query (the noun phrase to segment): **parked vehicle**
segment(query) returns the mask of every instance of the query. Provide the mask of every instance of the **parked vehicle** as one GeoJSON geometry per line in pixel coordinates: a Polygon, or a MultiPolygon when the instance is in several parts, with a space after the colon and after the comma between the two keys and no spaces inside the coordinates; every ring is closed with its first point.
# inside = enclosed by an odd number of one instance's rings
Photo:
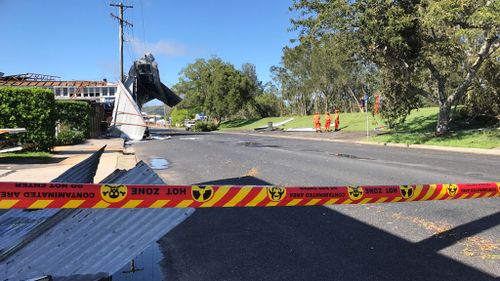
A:
{"type": "Polygon", "coordinates": [[[185,120],[184,125],[186,131],[190,131],[194,126],[196,123],[196,121],[194,120],[185,120]]]}

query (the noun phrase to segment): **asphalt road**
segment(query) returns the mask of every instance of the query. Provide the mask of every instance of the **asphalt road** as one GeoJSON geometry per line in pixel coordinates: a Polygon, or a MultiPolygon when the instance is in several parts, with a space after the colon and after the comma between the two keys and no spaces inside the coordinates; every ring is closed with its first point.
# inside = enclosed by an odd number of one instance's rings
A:
{"type": "MultiPolygon", "coordinates": [[[[496,280],[500,275],[500,202],[497,198],[472,200],[420,202],[371,205],[338,205],[326,207],[238,208],[224,209],[201,209],[160,240],[160,247],[165,256],[162,264],[167,280],[496,280]]],[[[314,141],[295,140],[228,134],[189,134],[162,132],[173,137],[168,140],[155,140],[133,144],[137,157],[150,164],[153,159],[167,159],[170,168],[156,171],[170,184],[214,183],[232,184],[330,185],[442,183],[500,181],[500,157],[402,148],[314,141]]]]}

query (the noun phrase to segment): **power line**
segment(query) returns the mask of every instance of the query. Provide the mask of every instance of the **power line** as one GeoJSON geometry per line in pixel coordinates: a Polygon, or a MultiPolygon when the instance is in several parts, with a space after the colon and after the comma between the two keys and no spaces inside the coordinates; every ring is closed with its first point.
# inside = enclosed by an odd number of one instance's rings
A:
{"type": "Polygon", "coordinates": [[[144,1],[140,0],[141,14],[142,25],[143,37],[143,42],[146,42],[146,35],[145,24],[143,8],[143,2],[144,1]]]}
{"type": "Polygon", "coordinates": [[[133,27],[133,24],[123,19],[123,12],[128,8],[133,8],[133,6],[124,5],[124,4],[120,2],[119,4],[115,4],[111,3],[110,6],[117,7],[118,7],[120,12],[119,16],[115,16],[112,12],[111,15],[113,18],[118,20],[120,25],[119,31],[120,61],[120,81],[124,83],[123,64],[123,41],[124,43],[123,34],[123,27],[124,23],[127,26],[133,27]]]}

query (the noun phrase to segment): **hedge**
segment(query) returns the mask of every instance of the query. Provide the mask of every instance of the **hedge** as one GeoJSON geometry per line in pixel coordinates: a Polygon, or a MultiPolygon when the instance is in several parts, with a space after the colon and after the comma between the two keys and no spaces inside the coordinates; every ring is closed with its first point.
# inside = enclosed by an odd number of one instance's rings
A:
{"type": "Polygon", "coordinates": [[[218,125],[212,122],[208,122],[204,121],[206,122],[196,122],[194,126],[193,131],[198,132],[208,132],[213,131],[218,129],[218,125]]]}
{"type": "Polygon", "coordinates": [[[19,139],[22,143],[31,145],[32,149],[38,151],[48,151],[53,147],[55,140],[55,123],[57,116],[55,109],[55,100],[53,92],[49,90],[40,88],[28,88],[0,87],[0,128],[26,128],[27,132],[23,134],[19,139]]]}
{"type": "Polygon", "coordinates": [[[89,103],[84,101],[58,100],[56,102],[57,119],[59,123],[63,124],[71,130],[76,131],[83,133],[83,136],[88,137],[89,133],[89,118],[91,107],[89,103]]]}
{"type": "Polygon", "coordinates": [[[83,132],[79,131],[71,130],[67,129],[59,132],[57,136],[57,145],[71,145],[83,143],[85,140],[85,136],[83,132]]]}

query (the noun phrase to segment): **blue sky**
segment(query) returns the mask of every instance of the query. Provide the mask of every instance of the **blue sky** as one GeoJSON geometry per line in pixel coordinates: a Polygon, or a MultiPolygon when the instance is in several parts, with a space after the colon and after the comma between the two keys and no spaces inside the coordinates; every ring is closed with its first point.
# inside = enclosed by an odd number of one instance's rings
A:
{"type": "MultiPolygon", "coordinates": [[[[147,51],[151,51],[158,62],[162,81],[170,86],[176,83],[181,69],[198,58],[209,58],[214,55],[239,67],[247,61],[256,65],[259,79],[265,82],[270,80],[269,73],[270,66],[279,64],[282,49],[294,35],[286,30],[291,27],[290,20],[292,14],[288,9],[293,0],[219,0],[209,1],[195,0],[173,1],[147,0],[128,0],[123,2],[134,7],[125,11],[125,18],[134,24],[133,29],[127,28],[125,35],[130,42],[125,43],[124,68],[127,72],[131,61],[147,51]]],[[[0,71],[7,75],[30,72],[60,76],[63,80],[115,80],[119,77],[118,54],[118,23],[110,17],[110,12],[118,14],[118,9],[109,6],[110,1],[89,0],[69,1],[26,1],[0,0],[0,26],[1,30],[0,49],[0,71]]]]}

